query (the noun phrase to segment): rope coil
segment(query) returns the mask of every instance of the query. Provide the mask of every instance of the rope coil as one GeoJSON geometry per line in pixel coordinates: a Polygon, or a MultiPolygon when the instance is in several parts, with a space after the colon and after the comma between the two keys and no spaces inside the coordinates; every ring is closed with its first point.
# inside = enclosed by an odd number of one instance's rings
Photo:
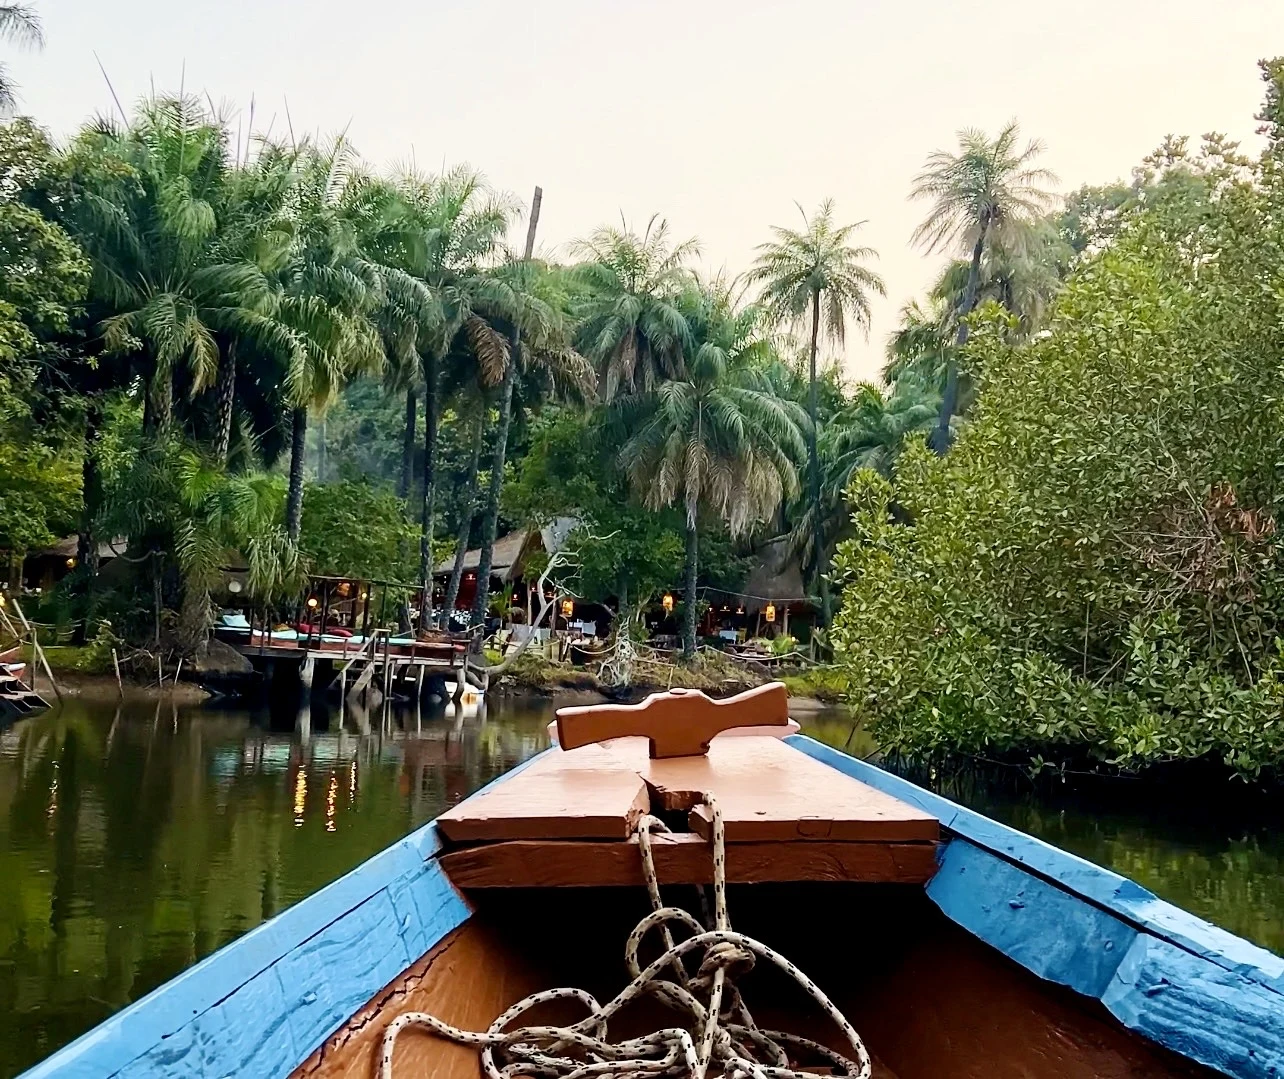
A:
{"type": "Polygon", "coordinates": [[[630,933],[624,950],[630,984],[604,1005],[580,988],[557,988],[529,995],[500,1014],[485,1032],[464,1031],[424,1012],[407,1012],[390,1022],[383,1035],[380,1079],[393,1079],[393,1053],[398,1035],[408,1027],[420,1027],[439,1037],[479,1048],[486,1079],[512,1079],[529,1076],[551,1079],[708,1079],[814,1079],[814,1072],[796,1071],[787,1048],[830,1066],[840,1076],[869,1079],[872,1065],[861,1038],[845,1017],[810,978],[773,949],[730,928],[726,902],[725,830],[721,812],[712,793],[701,799],[710,809],[714,886],[713,929],[708,929],[684,909],[662,905],[651,845],[651,832],[669,830],[657,817],[643,816],[637,827],[645,881],[653,910],[630,933]],[[812,1040],[786,1032],[758,1028],[732,980],[763,960],[789,976],[837,1026],[855,1056],[851,1059],[812,1040]],[[608,1022],[629,1003],[646,995],[656,996],[685,1018],[685,1025],[661,1029],[643,1037],[614,1042],[608,1039],[608,1022]],[[575,1000],[589,1013],[572,1026],[536,1025],[505,1029],[533,1007],[556,1000],[575,1000]],[[644,938],[658,927],[665,951],[643,969],[637,955],[644,938]],[[675,926],[691,933],[678,943],[672,933],[675,926]],[[687,963],[692,956],[700,961],[692,976],[687,963]]]}

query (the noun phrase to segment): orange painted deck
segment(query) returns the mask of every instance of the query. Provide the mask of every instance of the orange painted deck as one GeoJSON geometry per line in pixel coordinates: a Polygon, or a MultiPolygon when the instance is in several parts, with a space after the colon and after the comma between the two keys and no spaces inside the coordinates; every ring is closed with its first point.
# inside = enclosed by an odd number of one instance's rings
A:
{"type": "Polygon", "coordinates": [[[663,817],[676,832],[654,837],[657,870],[662,883],[703,883],[712,879],[709,810],[699,802],[706,791],[716,795],[726,826],[728,877],[737,883],[833,880],[921,883],[932,877],[939,826],[934,817],[825,766],[772,736],[714,736],[707,756],[650,759],[646,737],[628,737],[566,751],[551,750],[516,776],[442,814],[437,824],[449,847],[440,857],[444,868],[459,887],[588,886],[641,884],[640,855],[633,834],[638,817],[648,812],[663,817]]]}

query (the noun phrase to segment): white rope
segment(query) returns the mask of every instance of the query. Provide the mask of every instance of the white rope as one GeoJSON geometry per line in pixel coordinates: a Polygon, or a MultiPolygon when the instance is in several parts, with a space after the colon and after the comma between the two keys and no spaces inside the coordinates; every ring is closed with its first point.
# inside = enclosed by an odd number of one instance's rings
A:
{"type": "Polygon", "coordinates": [[[662,905],[651,847],[651,832],[669,830],[657,817],[644,816],[637,827],[644,875],[653,910],[638,923],[626,941],[625,960],[631,982],[604,1006],[583,989],[559,988],[532,994],[501,1013],[484,1033],[461,1030],[423,1012],[404,1013],[389,1024],[383,1036],[380,1079],[393,1079],[393,1054],[397,1036],[408,1027],[422,1027],[440,1038],[480,1048],[483,1073],[490,1079],[535,1076],[550,1079],[713,1079],[814,1079],[814,1074],[793,1069],[801,1055],[836,1069],[838,1075],[870,1079],[870,1060],[858,1033],[815,983],[783,956],[758,941],[730,929],[726,903],[725,831],[721,812],[712,794],[702,797],[711,814],[714,873],[714,925],[709,930],[683,909],[662,905]],[[731,978],[752,968],[761,959],[783,970],[839,1028],[855,1057],[849,1058],[807,1038],[757,1027],[731,978]],[[629,1003],[650,993],[683,1016],[683,1025],[662,1029],[644,1037],[611,1043],[607,1023],[629,1003]],[[570,1026],[530,1026],[505,1029],[532,1008],[554,1000],[577,1000],[589,1014],[570,1026]],[[658,927],[666,950],[644,969],[637,956],[643,939],[658,927]],[[673,938],[674,927],[691,934],[678,943],[673,938]],[[699,963],[692,976],[686,962],[693,956],[699,963]]]}

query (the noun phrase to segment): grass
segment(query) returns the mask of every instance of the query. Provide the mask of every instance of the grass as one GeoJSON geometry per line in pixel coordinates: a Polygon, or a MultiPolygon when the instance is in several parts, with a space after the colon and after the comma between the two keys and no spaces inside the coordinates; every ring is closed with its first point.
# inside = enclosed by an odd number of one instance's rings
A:
{"type": "Polygon", "coordinates": [[[786,674],[779,677],[785,683],[791,696],[812,698],[827,703],[842,703],[847,686],[846,678],[839,669],[826,667],[816,667],[797,674],[786,674]]]}
{"type": "Polygon", "coordinates": [[[68,645],[52,645],[43,647],[43,651],[52,670],[56,672],[76,672],[90,674],[102,674],[109,673],[111,669],[111,660],[109,655],[104,659],[100,651],[91,644],[82,646],[68,645]]]}

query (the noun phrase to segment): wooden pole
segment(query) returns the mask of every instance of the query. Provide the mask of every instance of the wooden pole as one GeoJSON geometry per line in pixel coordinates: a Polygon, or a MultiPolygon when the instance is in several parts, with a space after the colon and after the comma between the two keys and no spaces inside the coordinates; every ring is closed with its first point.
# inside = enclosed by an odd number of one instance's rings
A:
{"type": "Polygon", "coordinates": [[[180,657],[176,670],[176,673],[174,677],[174,684],[177,685],[180,676],[183,663],[183,657],[180,657]]]}
{"type": "MultiPolygon", "coordinates": [[[[41,665],[59,702],[63,702],[63,697],[54,677],[43,650],[39,644],[37,630],[26,618],[17,600],[13,598],[12,603],[14,611],[24,628],[30,632],[33,655],[33,673],[36,661],[41,665]]],[[[34,688],[34,673],[33,675],[33,690],[34,688]]]]}
{"type": "Polygon", "coordinates": [[[157,654],[158,680],[158,688],[163,688],[163,676],[162,659],[159,651],[157,654]]]}
{"type": "Polygon", "coordinates": [[[123,699],[123,684],[121,676],[117,651],[113,647],[112,655],[116,678],[118,683],[119,696],[123,699]]]}

